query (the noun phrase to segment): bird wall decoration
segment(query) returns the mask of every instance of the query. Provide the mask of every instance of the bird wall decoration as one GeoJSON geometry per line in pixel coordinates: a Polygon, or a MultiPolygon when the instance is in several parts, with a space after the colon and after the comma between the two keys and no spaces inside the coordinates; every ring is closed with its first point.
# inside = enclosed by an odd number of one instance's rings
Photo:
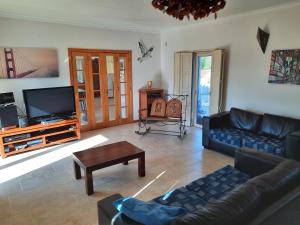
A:
{"type": "Polygon", "coordinates": [[[146,60],[152,57],[152,53],[154,49],[154,46],[152,46],[149,48],[147,48],[147,47],[143,41],[141,39],[138,43],[140,51],[141,51],[141,55],[140,58],[139,56],[137,60],[141,63],[146,60]]]}

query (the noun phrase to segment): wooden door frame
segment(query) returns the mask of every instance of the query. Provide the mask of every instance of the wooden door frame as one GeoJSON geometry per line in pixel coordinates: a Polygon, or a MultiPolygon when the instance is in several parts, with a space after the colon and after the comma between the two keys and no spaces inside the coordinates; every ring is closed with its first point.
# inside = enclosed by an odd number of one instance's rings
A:
{"type": "Polygon", "coordinates": [[[133,100],[132,95],[133,97],[132,88],[132,69],[131,65],[132,57],[131,52],[130,54],[126,54],[123,53],[119,54],[119,57],[124,57],[125,59],[125,67],[126,85],[126,90],[127,94],[126,98],[127,106],[127,112],[126,110],[127,115],[128,115],[126,119],[122,119],[120,116],[121,123],[124,124],[132,122],[133,118],[133,100]],[[128,73],[130,74],[128,77],[126,73],[128,73]]]}
{"type": "MultiPolygon", "coordinates": [[[[87,59],[87,55],[86,53],[76,52],[69,52],[69,65],[70,71],[71,85],[74,86],[75,101],[76,109],[76,114],[80,124],[81,117],[80,112],[79,96],[78,87],[79,86],[77,80],[74,78],[77,77],[76,70],[77,69],[73,70],[73,68],[76,68],[76,56],[81,56],[84,58],[83,71],[85,75],[85,72],[89,73],[88,72],[88,68],[86,63],[87,59]]],[[[89,79],[85,76],[84,76],[85,82],[85,86],[86,94],[85,99],[86,97],[86,107],[89,108],[91,103],[89,96],[88,97],[89,89],[89,79]]],[[[91,129],[91,119],[90,114],[88,109],[87,112],[87,118],[88,124],[86,125],[80,125],[82,131],[86,131],[91,129]]]]}
{"type": "Polygon", "coordinates": [[[95,123],[94,125],[94,129],[98,129],[102,128],[107,127],[106,108],[105,110],[106,103],[107,105],[106,100],[107,88],[104,84],[106,83],[105,71],[107,70],[106,67],[105,55],[101,53],[97,53],[99,57],[99,72],[100,90],[102,105],[102,107],[103,119],[101,123],[95,123]],[[101,86],[102,84],[102,88],[101,86]]]}
{"type": "Polygon", "coordinates": [[[118,102],[118,98],[117,98],[119,91],[119,87],[117,79],[118,70],[117,66],[118,66],[116,62],[117,62],[117,54],[113,53],[107,53],[102,55],[104,55],[104,57],[105,69],[103,69],[103,73],[104,81],[106,85],[108,84],[108,77],[107,64],[106,57],[108,56],[112,56],[113,58],[113,65],[114,69],[113,78],[113,83],[114,85],[113,90],[115,109],[115,119],[113,120],[109,120],[109,97],[108,86],[107,85],[105,91],[106,101],[106,106],[108,107],[106,111],[106,126],[109,127],[119,125],[119,121],[118,114],[119,116],[118,109],[119,111],[118,102]]]}
{"type": "Polygon", "coordinates": [[[90,92],[91,93],[92,93],[90,97],[91,99],[91,113],[92,129],[96,129],[101,128],[106,126],[105,121],[104,114],[104,91],[102,87],[104,83],[103,78],[103,76],[101,76],[101,71],[105,69],[104,66],[102,55],[98,53],[87,53],[88,57],[89,57],[87,61],[88,63],[89,71],[88,69],[88,74],[93,76],[89,76],[90,92]],[[95,100],[94,81],[93,66],[92,61],[92,57],[98,57],[98,67],[99,75],[98,73],[99,78],[100,96],[101,107],[102,115],[102,119],[101,123],[96,121],[95,110],[95,100]]]}
{"type": "MultiPolygon", "coordinates": [[[[99,63],[100,68],[99,73],[102,84],[107,83],[106,65],[106,61],[100,60],[100,58],[105,58],[105,56],[110,54],[114,56],[114,81],[117,85],[114,91],[115,96],[120,96],[120,80],[119,73],[120,75],[119,61],[119,57],[125,57],[126,61],[126,66],[125,70],[127,82],[126,90],[127,92],[128,103],[127,118],[123,120],[120,115],[120,99],[116,98],[116,121],[110,122],[107,119],[105,115],[103,115],[103,123],[98,124],[93,119],[92,123],[87,126],[81,126],[81,130],[84,131],[96,129],[113,126],[129,123],[133,122],[133,103],[132,80],[132,50],[118,50],[96,49],[68,48],[70,76],[71,85],[73,85],[75,90],[76,108],[76,113],[80,121],[79,95],[78,92],[78,85],[75,79],[77,75],[75,73],[74,69],[75,57],[76,53],[79,54],[83,54],[88,55],[85,57],[89,57],[92,55],[99,55],[99,63]],[[100,65],[101,61],[103,65],[100,65]]],[[[93,105],[94,94],[93,87],[91,81],[92,77],[88,76],[92,73],[91,67],[91,63],[88,63],[87,74],[89,74],[86,78],[88,79],[89,91],[93,94],[89,96],[88,100],[91,105],[93,105]]],[[[94,116],[94,106],[92,106],[90,110],[90,107],[87,112],[89,122],[94,116]]],[[[108,92],[107,88],[107,84],[106,87],[101,89],[100,87],[101,96],[106,96],[104,95],[108,92]]],[[[85,58],[85,68],[89,59],[85,58]]],[[[103,102],[103,104],[108,105],[107,102],[103,102]]]]}

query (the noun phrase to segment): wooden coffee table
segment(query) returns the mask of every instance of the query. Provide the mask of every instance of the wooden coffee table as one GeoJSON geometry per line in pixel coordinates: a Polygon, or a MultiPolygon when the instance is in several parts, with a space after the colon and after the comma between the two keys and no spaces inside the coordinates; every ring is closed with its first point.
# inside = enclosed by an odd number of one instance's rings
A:
{"type": "Polygon", "coordinates": [[[75,178],[77,179],[81,179],[81,167],[85,172],[85,180],[86,192],[88,196],[94,193],[92,172],[99,169],[122,163],[127,166],[129,160],[138,159],[138,173],[140,177],[145,176],[145,152],[137,147],[125,141],[121,141],[123,142],[119,142],[103,146],[93,148],[86,150],[73,153],[74,164],[75,178]]]}

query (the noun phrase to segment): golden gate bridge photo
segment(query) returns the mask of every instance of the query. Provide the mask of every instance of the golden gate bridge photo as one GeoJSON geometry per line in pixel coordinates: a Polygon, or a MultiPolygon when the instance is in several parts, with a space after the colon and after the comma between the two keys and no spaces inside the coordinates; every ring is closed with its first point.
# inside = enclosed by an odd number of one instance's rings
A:
{"type": "Polygon", "coordinates": [[[35,77],[58,77],[58,64],[57,53],[56,49],[22,48],[0,48],[0,79],[11,79],[35,77]]]}

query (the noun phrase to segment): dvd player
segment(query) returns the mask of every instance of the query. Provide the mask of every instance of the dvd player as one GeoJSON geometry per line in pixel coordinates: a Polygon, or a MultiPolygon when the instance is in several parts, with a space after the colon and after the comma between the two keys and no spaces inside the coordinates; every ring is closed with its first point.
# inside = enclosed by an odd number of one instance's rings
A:
{"type": "Polygon", "coordinates": [[[32,137],[31,136],[28,132],[27,134],[21,134],[12,136],[4,137],[4,141],[5,143],[9,142],[16,141],[28,138],[32,137]]]}

